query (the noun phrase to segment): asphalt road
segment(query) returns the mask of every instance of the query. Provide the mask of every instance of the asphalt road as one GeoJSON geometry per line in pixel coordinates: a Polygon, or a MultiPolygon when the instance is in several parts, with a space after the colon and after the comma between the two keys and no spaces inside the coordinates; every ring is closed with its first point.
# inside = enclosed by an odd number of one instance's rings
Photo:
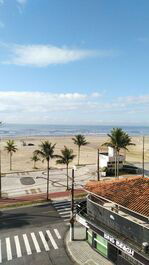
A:
{"type": "Polygon", "coordinates": [[[62,220],[58,213],[55,209],[51,204],[45,205],[30,207],[21,208],[13,210],[0,211],[0,264],[9,265],[64,265],[72,265],[73,263],[68,256],[66,252],[64,240],[65,234],[67,230],[67,225],[62,220]]]}

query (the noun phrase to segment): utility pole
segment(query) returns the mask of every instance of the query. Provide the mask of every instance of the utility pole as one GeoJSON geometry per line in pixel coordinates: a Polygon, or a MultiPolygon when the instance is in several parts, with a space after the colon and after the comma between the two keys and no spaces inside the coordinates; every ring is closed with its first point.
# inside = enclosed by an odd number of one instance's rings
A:
{"type": "Polygon", "coordinates": [[[99,149],[97,149],[97,178],[98,182],[100,179],[99,166],[99,149]]]}
{"type": "MultiPolygon", "coordinates": [[[[1,135],[0,137],[0,199],[2,196],[2,185],[1,181],[2,177],[1,162],[1,135]]],[[[2,122],[0,122],[0,127],[2,124],[2,122]]]]}
{"type": "Polygon", "coordinates": [[[70,241],[73,241],[74,239],[74,175],[75,167],[73,167],[72,170],[72,180],[71,195],[71,210],[70,225],[70,241]]]}
{"type": "Polygon", "coordinates": [[[144,143],[145,137],[143,135],[143,141],[142,154],[142,177],[144,177],[144,143]]]}
{"type": "Polygon", "coordinates": [[[2,189],[1,180],[2,176],[1,171],[1,137],[0,139],[0,199],[2,196],[2,189]]]}
{"type": "Polygon", "coordinates": [[[115,163],[115,179],[117,176],[117,154],[116,147],[114,147],[114,151],[115,163]]]}

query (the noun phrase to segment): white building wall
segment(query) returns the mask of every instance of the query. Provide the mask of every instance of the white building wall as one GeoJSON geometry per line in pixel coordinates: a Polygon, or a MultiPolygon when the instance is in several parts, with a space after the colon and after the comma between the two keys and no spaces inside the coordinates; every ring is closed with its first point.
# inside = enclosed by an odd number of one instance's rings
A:
{"type": "Polygon", "coordinates": [[[107,164],[109,160],[109,157],[105,155],[101,154],[99,156],[99,164],[100,168],[107,167],[107,164]]]}
{"type": "MultiPolygon", "coordinates": [[[[114,156],[109,156],[109,152],[107,156],[107,154],[100,154],[99,157],[99,166],[100,168],[107,167],[108,167],[108,163],[110,163],[109,166],[110,169],[111,167],[114,168],[115,166],[115,154],[114,156]]],[[[125,156],[119,155],[118,160],[119,158],[119,162],[123,162],[122,163],[119,163],[119,168],[122,168],[123,167],[123,163],[125,161],[125,156]]],[[[112,155],[112,150],[109,151],[111,151],[111,155],[112,155]]]]}

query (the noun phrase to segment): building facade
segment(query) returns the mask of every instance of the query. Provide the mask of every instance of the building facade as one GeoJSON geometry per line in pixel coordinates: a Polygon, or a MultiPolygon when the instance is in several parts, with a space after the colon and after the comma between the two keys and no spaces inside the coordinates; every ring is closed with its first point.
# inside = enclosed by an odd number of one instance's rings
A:
{"type": "MultiPolygon", "coordinates": [[[[76,220],[84,226],[86,227],[86,239],[92,248],[94,248],[97,252],[113,262],[114,264],[121,265],[149,265],[149,219],[147,215],[142,214],[122,205],[108,199],[104,196],[98,195],[92,191],[89,191],[86,201],[77,206],[77,211],[76,220]]],[[[147,191],[147,185],[145,185],[149,183],[148,181],[144,183],[147,191]]],[[[123,183],[126,187],[130,183],[123,183]]],[[[145,203],[149,204],[149,201],[145,203]]],[[[147,214],[149,210],[148,207],[147,214]]]]}
{"type": "Polygon", "coordinates": [[[125,160],[125,156],[123,155],[117,155],[117,159],[116,156],[114,148],[110,147],[108,147],[108,152],[100,152],[99,155],[99,166],[101,170],[105,168],[109,171],[114,172],[115,168],[116,159],[118,160],[119,164],[119,169],[122,169],[123,167],[124,162],[125,160]]]}

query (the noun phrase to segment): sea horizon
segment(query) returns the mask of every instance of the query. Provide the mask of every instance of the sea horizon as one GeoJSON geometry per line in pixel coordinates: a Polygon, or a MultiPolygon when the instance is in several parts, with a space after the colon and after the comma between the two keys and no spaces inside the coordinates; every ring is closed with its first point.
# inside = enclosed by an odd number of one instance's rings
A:
{"type": "Polygon", "coordinates": [[[57,124],[53,125],[45,124],[3,124],[0,128],[0,136],[3,137],[13,137],[42,136],[70,136],[78,134],[83,134],[87,136],[92,135],[98,135],[103,136],[110,132],[112,128],[116,128],[117,127],[121,128],[129,134],[129,135],[134,136],[149,135],[149,126],[133,125],[135,126],[127,125],[63,125],[57,124]]]}

